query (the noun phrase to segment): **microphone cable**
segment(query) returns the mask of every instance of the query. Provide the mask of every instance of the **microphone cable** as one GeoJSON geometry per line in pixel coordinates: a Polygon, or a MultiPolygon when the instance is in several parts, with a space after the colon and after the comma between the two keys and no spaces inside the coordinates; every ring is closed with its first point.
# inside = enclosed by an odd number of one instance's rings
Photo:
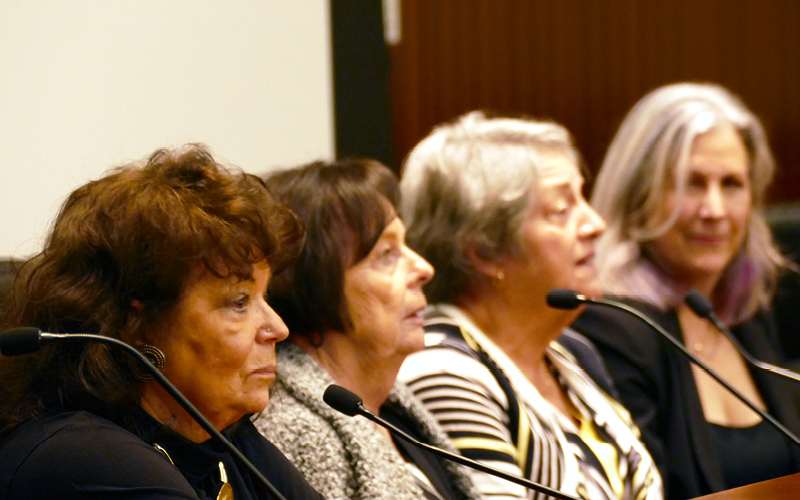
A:
{"type": "Polygon", "coordinates": [[[594,304],[609,307],[623,311],[638,318],[654,330],[674,348],[676,349],[692,363],[699,367],[727,390],[740,401],[766,421],[796,445],[800,446],[800,439],[786,427],[743,395],[729,383],[688,350],[685,346],[662,327],[642,312],[626,304],[612,300],[591,298],[568,289],[555,289],[547,293],[547,303],[552,307],[560,309],[574,309],[583,304],[594,304]]]}
{"type": "Polygon", "coordinates": [[[60,334],[43,332],[39,329],[34,327],[21,327],[0,333],[0,353],[5,356],[14,356],[34,353],[40,350],[42,342],[87,341],[95,341],[121,348],[144,364],[158,382],[206,432],[221,443],[231,454],[241,464],[278,500],[287,500],[242,453],[213,426],[188,400],[151,362],[147,357],[132,346],[118,339],[95,334],[83,333],[60,334]]]}
{"type": "Polygon", "coordinates": [[[697,290],[691,290],[684,298],[685,303],[697,316],[708,321],[720,332],[728,338],[736,349],[748,363],[757,368],[786,378],[800,383],[800,374],[795,372],[763,361],[756,358],[746,349],[741,344],[729,329],[723,325],[723,324],[713,311],[713,307],[707,299],[697,290]]]}
{"type": "Polygon", "coordinates": [[[467,458],[427,444],[416,439],[392,424],[368,411],[363,405],[360,397],[343,387],[333,384],[324,391],[323,401],[334,409],[348,416],[360,415],[385,428],[394,435],[414,445],[439,456],[465,466],[509,481],[535,491],[563,500],[579,500],[578,498],[518,476],[513,475],[467,458]]]}

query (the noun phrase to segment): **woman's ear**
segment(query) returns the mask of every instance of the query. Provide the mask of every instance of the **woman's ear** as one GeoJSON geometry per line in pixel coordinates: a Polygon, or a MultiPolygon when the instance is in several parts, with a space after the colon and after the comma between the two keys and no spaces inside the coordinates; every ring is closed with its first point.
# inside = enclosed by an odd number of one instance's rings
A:
{"type": "Polygon", "coordinates": [[[500,275],[504,274],[504,259],[493,259],[489,258],[488,253],[485,249],[481,249],[478,244],[472,242],[465,245],[465,256],[472,267],[487,278],[491,280],[495,279],[500,275]]]}
{"type": "MultiPolygon", "coordinates": [[[[139,300],[132,300],[128,313],[126,322],[120,332],[120,336],[123,341],[130,342],[133,334],[137,331],[142,319],[144,306],[139,300]]],[[[138,344],[147,343],[142,339],[136,339],[138,344]]]]}

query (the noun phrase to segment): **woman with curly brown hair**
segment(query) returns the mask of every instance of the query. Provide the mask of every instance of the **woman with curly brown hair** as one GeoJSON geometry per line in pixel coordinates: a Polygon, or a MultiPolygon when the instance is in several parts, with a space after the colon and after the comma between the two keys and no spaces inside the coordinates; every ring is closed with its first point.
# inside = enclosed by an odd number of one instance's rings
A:
{"type": "MultiPolygon", "coordinates": [[[[145,164],[122,166],[74,191],[62,207],[43,250],[22,266],[6,303],[3,328],[30,326],[54,333],[93,333],[117,339],[163,358],[162,373],[271,480],[286,498],[321,498],[279,452],[256,431],[245,415],[264,410],[276,369],[275,344],[287,336],[287,328],[265,300],[269,280],[295,259],[305,235],[294,214],[271,197],[260,178],[223,168],[201,145],[181,149],[156,151],[145,164]]],[[[64,342],[47,345],[39,352],[16,357],[0,357],[0,497],[9,499],[40,498],[223,498],[232,492],[236,499],[267,498],[267,493],[169,394],[125,355],[100,343],[64,342]]]]}

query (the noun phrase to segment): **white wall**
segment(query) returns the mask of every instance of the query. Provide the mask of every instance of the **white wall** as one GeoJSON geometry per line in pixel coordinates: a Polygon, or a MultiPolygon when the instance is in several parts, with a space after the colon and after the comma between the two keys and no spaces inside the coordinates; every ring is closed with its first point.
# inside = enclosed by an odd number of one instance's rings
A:
{"type": "Polygon", "coordinates": [[[50,222],[69,192],[114,165],[143,158],[157,148],[191,142],[206,142],[216,158],[257,174],[277,166],[289,166],[321,158],[330,159],[334,153],[329,14],[327,0],[69,0],[0,0],[0,257],[25,257],[39,251],[50,222]]]}

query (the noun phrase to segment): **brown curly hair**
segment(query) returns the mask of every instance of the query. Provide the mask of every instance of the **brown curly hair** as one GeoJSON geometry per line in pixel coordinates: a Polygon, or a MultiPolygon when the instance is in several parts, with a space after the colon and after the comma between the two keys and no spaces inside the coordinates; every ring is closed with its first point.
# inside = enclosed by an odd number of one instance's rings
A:
{"type": "MultiPolygon", "coordinates": [[[[200,264],[219,277],[251,278],[253,264],[266,259],[274,275],[291,265],[299,253],[305,237],[303,226],[292,211],[272,197],[259,177],[227,168],[216,162],[204,146],[194,144],[171,150],[156,150],[144,164],[123,165],[74,191],[61,208],[42,252],[22,265],[6,301],[2,327],[34,326],[52,333],[92,332],[133,343],[142,342],[141,333],[159,321],[178,301],[190,272],[200,264]],[[134,299],[144,305],[141,320],[121,338],[134,299]]],[[[0,430],[42,413],[99,407],[107,414],[122,414],[140,401],[141,385],[130,374],[129,361],[119,352],[99,343],[75,343],[50,344],[38,353],[14,358],[0,357],[0,430]]]]}

